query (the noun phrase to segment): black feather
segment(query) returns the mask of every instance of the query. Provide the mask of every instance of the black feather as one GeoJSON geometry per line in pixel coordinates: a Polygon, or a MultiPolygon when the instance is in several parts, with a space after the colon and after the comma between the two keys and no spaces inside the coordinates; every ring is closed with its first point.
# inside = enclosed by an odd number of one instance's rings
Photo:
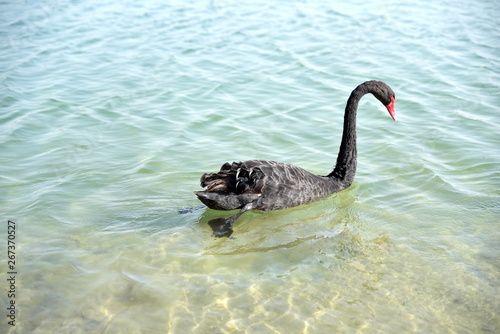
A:
{"type": "Polygon", "coordinates": [[[349,98],[345,109],[342,139],[335,168],[328,176],[321,176],[312,174],[301,168],[293,165],[278,162],[263,160],[252,160],[241,162],[226,163],[222,165],[219,172],[203,174],[199,183],[207,190],[195,192],[199,199],[210,208],[218,210],[226,210],[241,209],[240,213],[224,220],[224,224],[233,222],[244,212],[252,209],[265,210],[276,210],[295,206],[328,196],[333,193],[349,187],[353,181],[356,170],[357,159],[356,140],[356,114],[359,100],[367,93],[371,93],[389,109],[388,103],[394,100],[394,93],[390,87],[381,81],[367,81],[354,89],[349,98]]]}

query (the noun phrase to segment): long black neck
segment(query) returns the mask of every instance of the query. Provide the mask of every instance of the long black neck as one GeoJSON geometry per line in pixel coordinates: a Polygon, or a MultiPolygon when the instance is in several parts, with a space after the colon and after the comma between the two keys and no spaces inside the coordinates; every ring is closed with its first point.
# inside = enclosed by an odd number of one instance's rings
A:
{"type": "Polygon", "coordinates": [[[335,167],[333,171],[327,176],[337,180],[348,187],[352,184],[355,175],[357,163],[356,127],[356,115],[359,101],[363,96],[369,92],[370,88],[365,82],[353,90],[347,102],[344,117],[343,132],[342,139],[335,167]]]}

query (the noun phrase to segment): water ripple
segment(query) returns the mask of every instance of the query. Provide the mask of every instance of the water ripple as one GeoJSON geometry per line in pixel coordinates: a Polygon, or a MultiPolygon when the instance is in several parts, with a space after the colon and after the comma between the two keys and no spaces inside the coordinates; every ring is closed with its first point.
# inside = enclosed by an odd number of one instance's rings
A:
{"type": "Polygon", "coordinates": [[[30,7],[23,2],[1,5],[0,96],[0,168],[2,217],[20,222],[19,241],[23,256],[23,290],[16,302],[23,307],[18,331],[104,331],[199,332],[263,331],[346,332],[386,326],[397,332],[499,331],[495,310],[499,308],[493,287],[498,284],[499,150],[500,119],[498,6],[493,2],[438,2],[360,3],[289,2],[286,6],[263,1],[241,2],[196,1],[80,3],[50,0],[30,7]],[[199,189],[200,174],[218,169],[226,161],[260,158],[294,163],[320,175],[330,173],[338,152],[345,104],[352,89],[367,79],[385,80],[396,91],[398,122],[394,123],[372,95],[362,99],[358,112],[358,171],[352,187],[325,200],[280,212],[246,212],[235,224],[234,239],[214,239],[207,221],[227,214],[202,209],[180,216],[177,209],[199,205],[192,191],[199,189]]]}

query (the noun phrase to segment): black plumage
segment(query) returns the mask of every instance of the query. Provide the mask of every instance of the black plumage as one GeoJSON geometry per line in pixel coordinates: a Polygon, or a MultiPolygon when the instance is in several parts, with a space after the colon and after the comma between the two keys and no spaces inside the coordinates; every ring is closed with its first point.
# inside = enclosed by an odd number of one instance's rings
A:
{"type": "Polygon", "coordinates": [[[395,120],[394,102],[395,94],[387,84],[379,81],[367,81],[354,89],[349,98],[345,110],[342,141],[334,170],[326,176],[312,174],[300,167],[285,163],[263,160],[252,160],[241,162],[225,163],[217,173],[207,173],[201,176],[201,186],[207,190],[195,192],[199,199],[210,208],[217,210],[227,210],[242,209],[239,213],[231,217],[222,219],[225,224],[231,225],[243,212],[254,209],[266,211],[282,209],[299,205],[324,197],[348,187],[352,184],[356,170],[357,153],[356,148],[356,114],[359,100],[367,93],[372,93],[388,110],[391,116],[395,120]]]}

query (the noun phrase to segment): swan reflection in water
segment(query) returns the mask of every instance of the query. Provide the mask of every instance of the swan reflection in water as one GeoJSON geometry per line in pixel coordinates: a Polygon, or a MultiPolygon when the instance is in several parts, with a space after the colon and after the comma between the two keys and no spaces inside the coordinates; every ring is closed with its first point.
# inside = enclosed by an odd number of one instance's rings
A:
{"type": "MultiPolygon", "coordinates": [[[[226,218],[219,218],[215,219],[212,219],[208,221],[209,226],[213,229],[213,236],[218,237],[230,237],[233,232],[232,224],[235,219],[232,222],[227,220],[226,218]]],[[[183,208],[178,210],[179,214],[184,214],[191,213],[200,209],[203,209],[207,207],[206,205],[202,204],[195,207],[191,207],[183,208]]]]}

